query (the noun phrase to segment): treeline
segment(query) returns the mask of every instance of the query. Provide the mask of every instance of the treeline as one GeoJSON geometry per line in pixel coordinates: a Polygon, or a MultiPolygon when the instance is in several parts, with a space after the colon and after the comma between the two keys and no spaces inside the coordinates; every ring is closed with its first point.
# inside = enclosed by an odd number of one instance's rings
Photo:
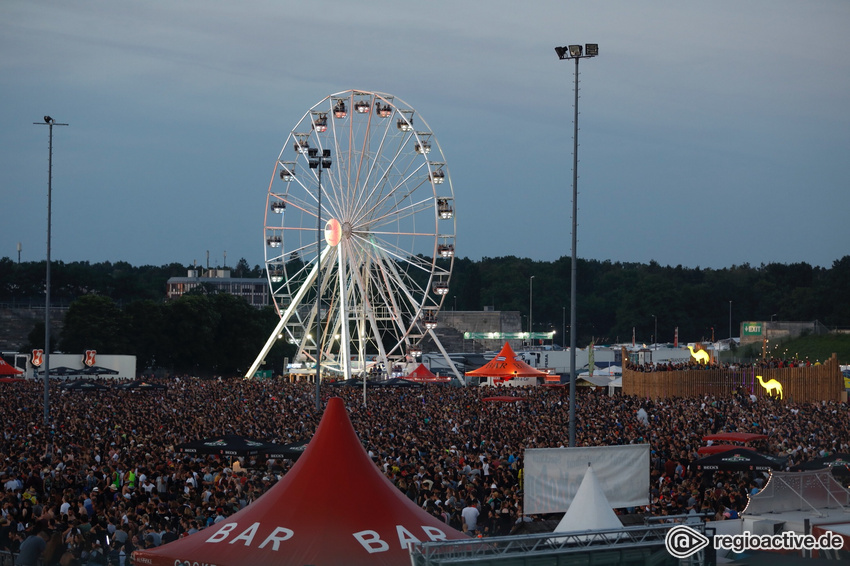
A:
{"type": "MultiPolygon", "coordinates": [[[[850,327],[850,256],[844,256],[828,268],[814,267],[806,263],[782,264],[774,263],[753,267],[748,264],[721,269],[664,267],[655,262],[644,264],[579,259],[577,263],[577,342],[581,347],[593,339],[603,342],[631,341],[633,327],[638,342],[673,342],[674,328],[679,327],[680,341],[711,340],[713,330],[716,339],[728,338],[731,300],[732,335],[738,337],[740,322],[761,320],[808,321],[818,320],[828,327],[850,327]],[[653,337],[657,326],[658,338],[653,337]]],[[[456,296],[457,310],[477,310],[488,304],[497,310],[529,313],[529,302],[533,303],[533,325],[535,331],[556,330],[556,343],[562,343],[564,320],[569,325],[571,260],[567,257],[551,262],[543,262],[509,256],[472,261],[467,259],[456,260],[444,310],[453,309],[456,296]]]]}
{"type": "MultiPolygon", "coordinates": [[[[814,267],[806,263],[733,266],[725,269],[705,269],[579,259],[577,267],[577,343],[584,347],[592,338],[598,342],[631,341],[633,329],[638,342],[671,342],[676,326],[682,342],[727,338],[730,332],[738,337],[740,322],[753,320],[819,321],[828,327],[850,327],[850,256],[844,256],[828,268],[814,267]]],[[[178,264],[135,267],[127,263],[54,262],[51,269],[51,296],[55,305],[71,305],[58,344],[66,351],[78,351],[81,347],[132,353],[139,357],[139,368],[147,364],[200,373],[222,373],[247,367],[275,325],[276,316],[272,308],[260,311],[230,297],[200,293],[167,303],[164,299],[167,278],[186,275],[188,267],[178,264]],[[101,329],[103,347],[96,346],[92,332],[101,329]],[[78,311],[83,322],[76,321],[78,311]]],[[[562,331],[569,322],[570,258],[544,262],[510,256],[480,260],[456,259],[444,310],[482,310],[486,305],[502,311],[518,311],[527,317],[532,302],[534,331],[556,331],[555,343],[569,342],[562,331]]],[[[17,263],[7,258],[0,259],[0,303],[44,303],[44,262],[17,263]]],[[[262,277],[262,267],[250,268],[243,258],[230,270],[235,277],[262,277]]],[[[33,346],[37,344],[38,329],[31,334],[33,346]]],[[[274,352],[280,365],[284,352],[274,352]]]]}
{"type": "MultiPolygon", "coordinates": [[[[163,369],[178,375],[186,374],[195,376],[244,375],[279,320],[273,308],[256,309],[240,298],[229,294],[204,294],[203,289],[168,302],[147,300],[132,301],[120,308],[111,297],[92,294],[81,296],[72,302],[65,316],[61,332],[56,335],[51,331],[51,350],[55,352],[82,352],[90,348],[102,353],[135,354],[139,373],[155,369],[163,369]]],[[[284,357],[293,355],[292,347],[281,340],[267,356],[265,368],[274,368],[278,374],[283,366],[284,357]]],[[[29,348],[44,348],[44,322],[38,322],[28,336],[29,348]]]]}
{"type": "MultiPolygon", "coordinates": [[[[126,262],[71,262],[51,261],[51,304],[58,306],[67,306],[78,297],[88,294],[95,294],[109,297],[121,304],[139,300],[162,300],[165,294],[166,282],[170,277],[185,277],[192,267],[174,263],[161,266],[134,266],[126,262]]],[[[0,302],[10,304],[44,303],[45,262],[16,262],[5,256],[0,261],[0,302]]],[[[251,269],[243,257],[234,267],[228,267],[233,277],[263,277],[263,269],[258,265],[251,269]]]]}

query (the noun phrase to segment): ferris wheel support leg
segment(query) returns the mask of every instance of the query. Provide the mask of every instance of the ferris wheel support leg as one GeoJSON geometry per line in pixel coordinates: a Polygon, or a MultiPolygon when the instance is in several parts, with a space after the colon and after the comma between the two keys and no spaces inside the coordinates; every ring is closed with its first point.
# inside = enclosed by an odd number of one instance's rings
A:
{"type": "MultiPolygon", "coordinates": [[[[380,336],[381,334],[374,316],[374,311],[373,304],[368,301],[368,299],[364,299],[365,304],[361,306],[365,309],[364,317],[372,329],[373,336],[380,336]]],[[[385,370],[388,366],[387,354],[383,343],[379,339],[376,344],[378,351],[377,359],[384,363],[385,370]]],[[[361,290],[363,298],[367,296],[367,289],[359,272],[354,272],[354,282],[358,285],[361,290]]],[[[365,373],[364,380],[365,382],[365,373]]]]}
{"type": "Polygon", "coordinates": [[[288,317],[282,317],[271,334],[255,360],[244,377],[245,379],[249,379],[253,377],[264,360],[266,356],[277,340],[285,325],[288,321],[288,317]]]}
{"type": "Polygon", "coordinates": [[[252,378],[277,340],[295,309],[296,305],[300,304],[306,294],[308,289],[316,279],[319,270],[330,248],[326,247],[321,256],[320,260],[314,265],[305,281],[301,286],[299,290],[284,313],[255,360],[244,377],[246,379],[252,378]]]}
{"type": "Polygon", "coordinates": [[[428,332],[434,341],[434,342],[443,356],[444,360],[448,363],[448,365],[452,370],[456,377],[466,386],[466,382],[464,378],[457,369],[457,368],[450,358],[448,354],[432,329],[428,329],[428,332]]]}
{"type": "Polygon", "coordinates": [[[346,380],[351,380],[351,367],[350,350],[347,299],[347,289],[345,283],[346,279],[345,266],[342,245],[338,245],[337,255],[340,291],[340,297],[344,298],[340,303],[340,318],[341,322],[340,335],[340,352],[343,362],[344,375],[346,380]]]}

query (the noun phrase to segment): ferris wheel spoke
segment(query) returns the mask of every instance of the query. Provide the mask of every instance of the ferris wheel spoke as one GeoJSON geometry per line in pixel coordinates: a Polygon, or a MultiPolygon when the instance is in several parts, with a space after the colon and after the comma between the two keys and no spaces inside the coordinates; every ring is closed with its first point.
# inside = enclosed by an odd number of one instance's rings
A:
{"type": "Polygon", "coordinates": [[[357,238],[363,243],[363,249],[367,248],[377,250],[368,254],[369,256],[376,258],[384,255],[390,257],[426,272],[431,271],[431,263],[424,260],[415,255],[412,255],[405,250],[386,241],[377,241],[373,239],[367,239],[357,234],[357,238]]]}
{"type": "Polygon", "coordinates": [[[376,229],[385,226],[396,224],[403,220],[413,217],[424,211],[430,211],[434,209],[433,197],[429,196],[427,198],[418,202],[412,202],[404,207],[386,211],[383,215],[373,217],[370,221],[370,232],[379,233],[376,229]]]}
{"type": "Polygon", "coordinates": [[[381,194],[389,181],[389,175],[399,171],[404,172],[406,168],[402,169],[397,166],[397,161],[402,154],[404,145],[410,137],[410,135],[403,136],[398,142],[398,146],[395,148],[394,153],[386,163],[379,163],[379,159],[382,155],[383,149],[388,145],[387,140],[390,130],[389,121],[385,126],[381,139],[369,165],[367,174],[363,184],[364,188],[374,176],[376,180],[371,191],[363,191],[362,194],[361,204],[370,202],[376,199],[375,194],[381,194]]]}
{"type": "MultiPolygon", "coordinates": [[[[420,306],[414,295],[417,289],[403,278],[393,261],[378,262],[384,275],[385,286],[381,288],[381,293],[387,296],[386,300],[391,302],[394,306],[395,318],[395,327],[398,332],[398,338],[396,347],[400,347],[416,320],[420,306]]],[[[395,350],[390,350],[390,354],[395,350]]]]}
{"type": "MultiPolygon", "coordinates": [[[[389,199],[405,188],[410,180],[420,171],[424,168],[427,169],[427,163],[421,163],[415,167],[413,171],[395,171],[393,168],[397,160],[397,155],[389,163],[379,181],[363,202],[361,216],[368,216],[372,214],[374,210],[386,204],[389,199]],[[398,181],[392,181],[389,172],[394,170],[394,176],[398,177],[398,181]]],[[[421,179],[410,192],[411,193],[423,183],[425,179],[421,179]]]]}
{"type": "MultiPolygon", "coordinates": [[[[355,209],[361,208],[363,202],[368,202],[374,198],[374,189],[381,189],[389,172],[393,171],[393,166],[409,136],[404,134],[398,142],[398,146],[386,165],[379,162],[387,143],[391,129],[391,121],[387,119],[381,128],[380,140],[375,151],[364,151],[360,153],[361,163],[364,158],[369,160],[364,178],[360,178],[360,169],[358,169],[358,177],[354,183],[355,187],[366,187],[370,185],[371,179],[375,177],[377,171],[381,171],[376,181],[372,186],[372,191],[361,190],[355,203],[355,209]]],[[[373,138],[371,130],[366,130],[363,148],[368,148],[369,141],[373,138]]]]}

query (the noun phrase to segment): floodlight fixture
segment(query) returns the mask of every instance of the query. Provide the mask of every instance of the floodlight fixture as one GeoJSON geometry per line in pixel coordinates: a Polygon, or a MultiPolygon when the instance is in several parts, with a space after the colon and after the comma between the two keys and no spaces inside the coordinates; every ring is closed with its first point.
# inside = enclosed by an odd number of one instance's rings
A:
{"type": "Polygon", "coordinates": [[[592,43],[594,44],[585,44],[584,48],[580,45],[559,46],[554,48],[559,59],[577,59],[594,57],[598,55],[598,44],[592,43]]]}

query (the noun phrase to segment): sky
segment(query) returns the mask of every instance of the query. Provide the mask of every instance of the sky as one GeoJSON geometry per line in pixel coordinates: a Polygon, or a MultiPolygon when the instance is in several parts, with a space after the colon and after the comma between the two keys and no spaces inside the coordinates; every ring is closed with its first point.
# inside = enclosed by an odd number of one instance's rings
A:
{"type": "Polygon", "coordinates": [[[580,61],[577,254],[579,258],[708,268],[802,262],[827,267],[850,252],[850,33],[850,2],[778,0],[694,2],[612,0],[508,2],[503,0],[406,2],[159,0],[140,2],[3,0],[0,4],[0,255],[25,261],[42,261],[46,253],[48,157],[48,127],[35,125],[47,114],[68,127],[54,127],[51,258],[63,261],[127,261],[134,265],[206,262],[263,264],[263,221],[270,175],[285,139],[307,110],[331,93],[355,89],[394,94],[426,119],[445,156],[456,203],[456,255],[473,259],[513,255],[548,262],[571,254],[574,62],[557,60],[555,45],[599,43],[599,57],[580,61]]]}

